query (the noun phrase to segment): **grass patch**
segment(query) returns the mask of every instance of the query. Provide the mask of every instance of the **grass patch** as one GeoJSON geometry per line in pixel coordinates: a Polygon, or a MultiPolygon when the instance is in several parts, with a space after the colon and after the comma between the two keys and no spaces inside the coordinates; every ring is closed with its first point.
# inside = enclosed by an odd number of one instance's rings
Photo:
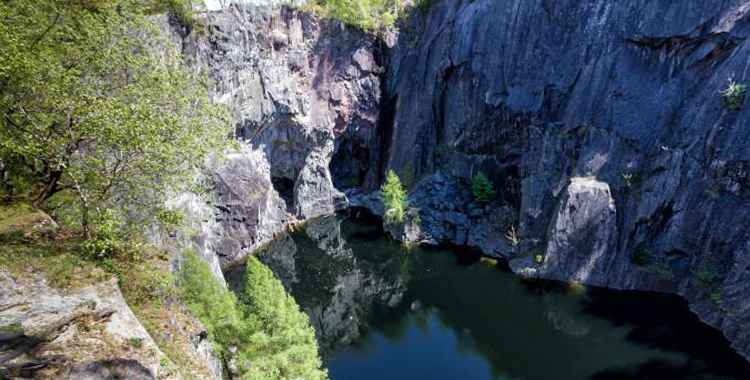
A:
{"type": "Polygon", "coordinates": [[[26,238],[19,232],[0,234],[0,267],[21,278],[27,273],[41,272],[45,273],[49,285],[58,288],[77,288],[108,280],[113,276],[92,262],[79,256],[81,240],[73,238],[59,241],[45,238],[35,239],[26,238]]]}
{"type": "MultiPolygon", "coordinates": [[[[0,267],[21,280],[31,273],[43,273],[50,286],[61,289],[81,288],[117,278],[123,296],[133,312],[161,349],[177,367],[183,378],[192,379],[208,378],[207,368],[203,368],[201,359],[192,355],[191,335],[185,332],[199,333],[202,328],[183,306],[177,304],[177,290],[174,278],[170,270],[169,257],[166,253],[143,244],[120,244],[103,258],[91,253],[90,242],[85,241],[78,232],[68,229],[60,229],[54,234],[28,235],[29,223],[36,223],[39,212],[25,204],[0,205],[0,225],[17,227],[0,231],[0,267]]],[[[142,347],[144,342],[139,338],[130,338],[127,342],[129,346],[137,349],[142,347]]]]}
{"type": "Polygon", "coordinates": [[[20,202],[7,204],[0,204],[0,234],[9,233],[20,231],[28,235],[37,232],[47,230],[54,224],[50,218],[43,212],[36,210],[26,203],[20,202]]]}
{"type": "Polygon", "coordinates": [[[139,349],[143,347],[143,339],[138,337],[130,337],[132,338],[128,338],[128,344],[133,347],[137,349],[139,349]]]}

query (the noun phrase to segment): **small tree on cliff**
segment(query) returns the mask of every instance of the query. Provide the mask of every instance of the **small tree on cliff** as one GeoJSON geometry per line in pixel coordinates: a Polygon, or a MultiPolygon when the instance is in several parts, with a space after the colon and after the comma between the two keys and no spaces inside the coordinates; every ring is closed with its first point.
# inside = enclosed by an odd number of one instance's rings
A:
{"type": "Polygon", "coordinates": [[[383,198],[385,209],[385,214],[384,219],[387,224],[399,223],[403,223],[407,207],[407,193],[398,176],[393,170],[389,170],[387,174],[386,180],[381,189],[383,194],[383,198]]]}
{"type": "Polygon", "coordinates": [[[491,182],[488,178],[482,171],[472,177],[472,192],[475,200],[486,203],[492,201],[496,196],[496,192],[491,182]]]}
{"type": "Polygon", "coordinates": [[[42,206],[55,194],[65,192],[77,201],[80,222],[86,235],[90,235],[89,225],[105,210],[113,211],[133,223],[141,223],[158,214],[166,195],[187,185],[196,167],[200,166],[209,152],[221,150],[230,134],[230,126],[225,109],[210,103],[204,79],[188,71],[172,43],[160,34],[159,29],[147,16],[149,11],[140,0],[38,0],[34,1],[10,0],[0,4],[0,156],[12,176],[13,185],[29,195],[36,206],[42,206]]]}

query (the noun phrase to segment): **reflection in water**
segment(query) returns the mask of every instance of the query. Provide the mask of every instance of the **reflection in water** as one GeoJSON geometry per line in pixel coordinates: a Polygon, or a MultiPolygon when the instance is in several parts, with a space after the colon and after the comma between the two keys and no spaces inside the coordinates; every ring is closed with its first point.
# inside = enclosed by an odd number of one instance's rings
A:
{"type": "MultiPolygon", "coordinates": [[[[750,379],[746,362],[732,351],[718,332],[699,323],[680,299],[671,296],[590,289],[572,292],[558,284],[546,282],[524,282],[507,271],[480,264],[471,253],[417,248],[406,252],[397,244],[385,238],[378,227],[360,222],[331,217],[308,222],[302,231],[280,237],[261,253],[261,259],[275,271],[311,318],[324,351],[332,380],[405,379],[571,379],[616,380],[654,379],[750,379]]],[[[241,272],[229,273],[230,285],[242,277],[241,272]]]]}
{"type": "MultiPolygon", "coordinates": [[[[373,251],[369,254],[355,256],[353,251],[342,237],[341,220],[334,216],[309,221],[302,230],[292,235],[284,234],[272,242],[258,254],[260,259],[273,270],[310,318],[324,352],[329,352],[337,347],[349,345],[359,336],[373,306],[395,307],[399,304],[405,290],[405,277],[401,275],[403,256],[398,245],[394,243],[390,249],[373,251]]],[[[244,283],[244,267],[239,267],[226,274],[230,285],[236,292],[244,283]]],[[[355,229],[348,231],[348,235],[358,236],[365,241],[371,234],[379,232],[370,228],[355,229]]]]}

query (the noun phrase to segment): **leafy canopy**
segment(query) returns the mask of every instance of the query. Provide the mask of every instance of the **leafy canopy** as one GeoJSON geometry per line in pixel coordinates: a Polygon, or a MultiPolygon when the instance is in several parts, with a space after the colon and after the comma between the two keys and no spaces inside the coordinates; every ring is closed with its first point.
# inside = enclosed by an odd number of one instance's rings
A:
{"type": "Polygon", "coordinates": [[[387,172],[386,180],[381,189],[382,190],[385,209],[385,221],[390,224],[395,223],[403,223],[407,207],[407,193],[398,176],[392,169],[387,172]]]}
{"type": "Polygon", "coordinates": [[[206,326],[210,336],[226,359],[235,359],[243,379],[283,380],[288,379],[327,380],[327,371],[321,368],[322,364],[318,351],[314,331],[306,314],[300,310],[296,302],[285,290],[281,283],[266,266],[253,256],[248,258],[245,288],[239,300],[214,278],[207,263],[194,253],[188,252],[185,256],[180,285],[183,297],[189,308],[206,326]],[[238,348],[233,355],[228,349],[233,346],[238,348]]]}
{"type": "Polygon", "coordinates": [[[111,209],[137,223],[153,218],[168,193],[186,188],[195,169],[200,166],[211,152],[221,151],[226,144],[230,126],[226,110],[210,102],[205,78],[185,69],[176,48],[146,15],[159,1],[115,0],[41,0],[35,1],[10,0],[0,3],[0,160],[11,178],[11,188],[18,193],[30,193],[36,205],[41,205],[53,195],[64,190],[74,194],[81,211],[81,223],[87,232],[91,213],[111,209]]]}
{"type": "Polygon", "coordinates": [[[249,338],[251,342],[241,354],[241,359],[251,364],[244,378],[251,379],[284,380],[288,379],[327,380],[327,372],[321,368],[322,364],[318,351],[315,333],[306,314],[301,311],[297,303],[285,290],[282,284],[269,269],[255,257],[248,257],[245,290],[241,298],[247,310],[248,324],[254,334],[249,338]]]}
{"type": "Polygon", "coordinates": [[[306,6],[311,9],[319,12],[328,17],[334,18],[364,30],[371,30],[392,27],[397,19],[403,11],[405,5],[403,0],[313,0],[306,6]]]}

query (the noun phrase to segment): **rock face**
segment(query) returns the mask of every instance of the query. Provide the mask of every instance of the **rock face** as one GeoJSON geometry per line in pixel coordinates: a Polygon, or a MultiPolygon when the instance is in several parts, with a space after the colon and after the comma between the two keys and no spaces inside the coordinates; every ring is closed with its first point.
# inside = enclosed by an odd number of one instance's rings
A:
{"type": "Polygon", "coordinates": [[[216,218],[219,228],[204,234],[197,250],[209,246],[218,254],[222,267],[240,262],[245,256],[285,228],[287,222],[331,214],[346,203],[344,195],[338,189],[378,185],[378,168],[370,165],[379,157],[377,127],[382,74],[380,43],[374,38],[338,22],[327,21],[272,3],[239,2],[203,15],[200,22],[207,26],[204,32],[191,31],[162,19],[163,28],[172,32],[191,68],[207,72],[212,82],[212,94],[215,100],[230,106],[237,128],[237,136],[246,147],[228,159],[223,167],[215,169],[218,198],[213,206],[218,210],[216,218]]]}
{"type": "Polygon", "coordinates": [[[616,240],[616,209],[608,185],[593,178],[572,178],[565,191],[556,214],[549,234],[550,238],[545,251],[526,259],[517,259],[512,261],[512,268],[521,274],[567,281],[573,281],[595,285],[605,286],[611,281],[607,275],[611,266],[616,263],[616,256],[609,254],[614,251],[614,244],[616,240]],[[535,261],[538,267],[523,267],[528,261],[535,261]]]}
{"type": "Polygon", "coordinates": [[[66,292],[48,287],[43,278],[37,274],[19,281],[4,271],[0,271],[0,309],[4,311],[0,316],[1,375],[8,378],[23,377],[67,379],[98,379],[121,378],[135,379],[178,378],[160,363],[166,358],[126,304],[116,284],[111,282],[66,292]]]}
{"type": "Polygon", "coordinates": [[[488,254],[513,258],[512,267],[522,275],[577,281],[617,288],[676,292],[686,297],[703,320],[721,328],[740,353],[750,357],[750,270],[750,130],[747,106],[735,111],[726,107],[720,93],[731,81],[748,82],[750,7],[746,0],[620,1],[447,0],[434,3],[428,13],[410,18],[388,46],[340,24],[276,6],[235,5],[206,15],[207,32],[201,35],[177,28],[185,55],[195,69],[205,69],[214,83],[214,97],[233,108],[239,137],[254,151],[261,151],[269,174],[251,173],[250,164],[228,162],[226,171],[218,170],[217,239],[211,243],[225,266],[237,261],[290,221],[328,214],[343,204],[341,191],[351,188],[351,205],[369,206],[382,213],[377,197],[363,195],[376,189],[385,169],[393,167],[412,191],[412,206],[420,209],[420,227],[410,226],[409,239],[472,245],[488,254]],[[498,199],[482,206],[472,201],[468,179],[479,171],[488,175],[498,192],[498,199]],[[234,177],[233,170],[249,173],[234,177]]]}
{"type": "MultiPolygon", "coordinates": [[[[508,217],[515,220],[520,238],[514,269],[526,275],[583,282],[617,288],[668,291],[684,295],[702,319],[722,329],[740,353],[750,357],[750,299],[747,295],[750,224],[750,110],[728,110],[720,94],[730,81],[748,82],[750,6],[741,0],[664,2],[640,1],[472,1],[448,0],[435,3],[425,17],[415,17],[403,27],[391,55],[383,101],[391,123],[382,123],[380,134],[389,137],[383,166],[393,167],[408,185],[417,185],[412,196],[416,203],[434,188],[423,186],[436,171],[444,172],[458,187],[479,170],[491,177],[500,196],[497,205],[511,205],[508,217]],[[539,254],[545,255],[540,265],[532,258],[539,254]]],[[[446,238],[464,245],[465,233],[446,233],[446,238]]],[[[434,203],[452,205],[454,196],[448,195],[434,203]]],[[[467,217],[473,212],[463,206],[454,211],[467,217]]],[[[433,222],[422,217],[428,234],[433,222]]],[[[493,207],[492,213],[505,213],[501,207],[493,207]]],[[[503,239],[494,231],[489,238],[503,239]]]]}

